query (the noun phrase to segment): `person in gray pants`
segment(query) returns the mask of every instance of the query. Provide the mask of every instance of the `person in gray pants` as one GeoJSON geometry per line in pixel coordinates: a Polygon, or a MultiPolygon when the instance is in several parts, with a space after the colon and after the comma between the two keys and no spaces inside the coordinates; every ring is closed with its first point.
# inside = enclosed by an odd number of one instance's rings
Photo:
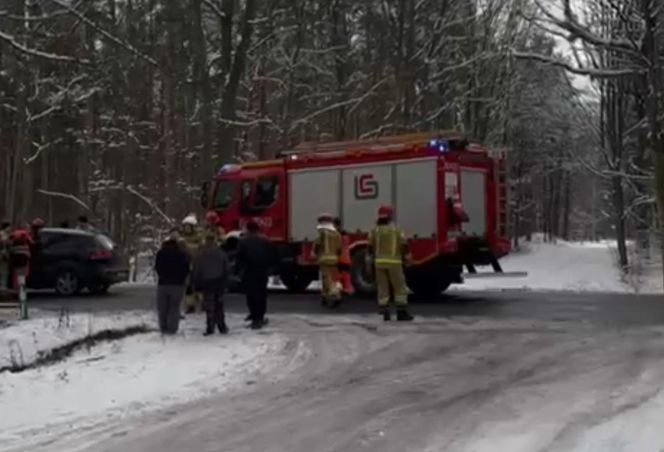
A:
{"type": "Polygon", "coordinates": [[[158,320],[160,331],[164,334],[173,335],[177,333],[179,327],[181,303],[184,295],[185,287],[190,268],[190,259],[188,253],[180,247],[176,236],[172,234],[163,242],[156,256],[155,263],[155,270],[158,276],[157,303],[158,320]]]}
{"type": "Polygon", "coordinates": [[[203,294],[203,304],[206,314],[206,324],[205,337],[213,334],[216,326],[220,334],[228,334],[228,328],[225,321],[223,298],[229,277],[229,266],[226,254],[218,245],[218,239],[214,233],[205,234],[203,246],[199,248],[198,253],[193,263],[192,277],[193,287],[203,294]]]}

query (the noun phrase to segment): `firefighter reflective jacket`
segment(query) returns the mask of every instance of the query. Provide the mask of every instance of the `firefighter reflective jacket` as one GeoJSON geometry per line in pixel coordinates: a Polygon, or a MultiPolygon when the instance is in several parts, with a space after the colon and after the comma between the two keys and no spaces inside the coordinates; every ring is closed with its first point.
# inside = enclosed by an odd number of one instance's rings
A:
{"type": "Polygon", "coordinates": [[[201,243],[201,237],[200,233],[195,229],[193,233],[188,233],[183,230],[180,235],[181,235],[181,239],[184,246],[189,255],[193,257],[196,253],[201,243]]]}
{"type": "Polygon", "coordinates": [[[214,236],[216,242],[219,247],[223,246],[225,239],[225,230],[220,226],[213,226],[207,227],[204,231],[204,239],[211,235],[214,236]]]}
{"type": "Polygon", "coordinates": [[[339,261],[339,257],[342,250],[342,239],[340,233],[333,228],[319,227],[318,230],[318,236],[315,245],[315,250],[319,265],[321,264],[328,265],[337,265],[339,261]]]}
{"type": "Polygon", "coordinates": [[[32,241],[28,232],[24,230],[15,230],[11,237],[10,260],[12,268],[23,268],[29,265],[31,254],[30,246],[32,245],[32,241]]]}
{"type": "Polygon", "coordinates": [[[373,252],[376,266],[380,267],[383,266],[402,265],[403,261],[403,254],[405,246],[405,238],[401,230],[395,224],[389,224],[385,225],[377,225],[371,232],[369,238],[369,242],[373,252]]]}

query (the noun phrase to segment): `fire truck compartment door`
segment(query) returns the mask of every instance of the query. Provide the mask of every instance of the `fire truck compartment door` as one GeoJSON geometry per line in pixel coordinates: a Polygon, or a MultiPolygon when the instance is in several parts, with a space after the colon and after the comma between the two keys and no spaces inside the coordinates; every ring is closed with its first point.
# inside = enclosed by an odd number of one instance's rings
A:
{"type": "Polygon", "coordinates": [[[328,213],[338,217],[340,208],[340,172],[337,168],[327,170],[315,170],[289,173],[290,214],[290,236],[294,241],[312,240],[316,239],[316,229],[318,216],[322,213],[328,213]]]}
{"type": "Polygon", "coordinates": [[[380,205],[393,203],[393,196],[392,189],[393,179],[392,175],[393,165],[389,164],[381,165],[360,165],[343,169],[343,195],[342,220],[344,228],[349,232],[362,231],[366,232],[372,229],[375,224],[377,211],[380,205]]]}
{"type": "Polygon", "coordinates": [[[435,159],[396,164],[396,198],[395,207],[396,221],[408,237],[417,236],[421,238],[429,238],[436,234],[437,228],[437,163],[435,159]]]}
{"type": "Polygon", "coordinates": [[[463,224],[463,230],[467,235],[473,235],[482,236],[486,234],[486,212],[487,208],[486,197],[486,173],[480,170],[467,169],[461,168],[461,201],[463,208],[469,217],[469,221],[463,224]]]}

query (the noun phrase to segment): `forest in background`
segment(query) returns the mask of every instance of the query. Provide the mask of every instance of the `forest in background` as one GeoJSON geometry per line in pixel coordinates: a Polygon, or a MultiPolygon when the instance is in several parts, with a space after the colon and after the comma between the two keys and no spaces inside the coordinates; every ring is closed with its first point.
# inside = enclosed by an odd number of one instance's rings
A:
{"type": "Polygon", "coordinates": [[[0,214],[19,224],[38,215],[53,225],[84,213],[127,248],[198,207],[200,185],[223,163],[269,158],[301,141],[374,137],[407,131],[456,129],[508,155],[511,197],[510,231],[515,240],[542,231],[550,238],[579,239],[618,238],[619,264],[629,272],[628,238],[645,248],[660,229],[664,200],[664,75],[661,70],[664,42],[664,13],[654,0],[587,0],[578,4],[572,1],[501,0],[0,0],[0,214]]]}

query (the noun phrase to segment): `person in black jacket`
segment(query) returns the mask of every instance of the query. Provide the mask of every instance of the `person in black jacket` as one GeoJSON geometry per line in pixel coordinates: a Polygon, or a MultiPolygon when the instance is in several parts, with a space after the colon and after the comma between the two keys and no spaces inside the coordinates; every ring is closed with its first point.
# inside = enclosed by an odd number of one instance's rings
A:
{"type": "Polygon", "coordinates": [[[276,264],[276,254],[273,245],[269,239],[260,233],[260,227],[254,220],[248,222],[246,228],[247,232],[245,237],[240,242],[237,249],[236,266],[242,280],[242,285],[246,296],[249,313],[247,320],[251,320],[251,329],[260,329],[268,323],[265,317],[267,305],[267,284],[272,266],[276,264]]]}
{"type": "Polygon", "coordinates": [[[156,256],[155,265],[155,270],[158,276],[157,303],[158,318],[160,331],[164,334],[177,334],[180,318],[180,306],[184,295],[185,285],[190,269],[190,259],[188,253],[181,249],[176,236],[170,235],[163,243],[156,256]]]}

